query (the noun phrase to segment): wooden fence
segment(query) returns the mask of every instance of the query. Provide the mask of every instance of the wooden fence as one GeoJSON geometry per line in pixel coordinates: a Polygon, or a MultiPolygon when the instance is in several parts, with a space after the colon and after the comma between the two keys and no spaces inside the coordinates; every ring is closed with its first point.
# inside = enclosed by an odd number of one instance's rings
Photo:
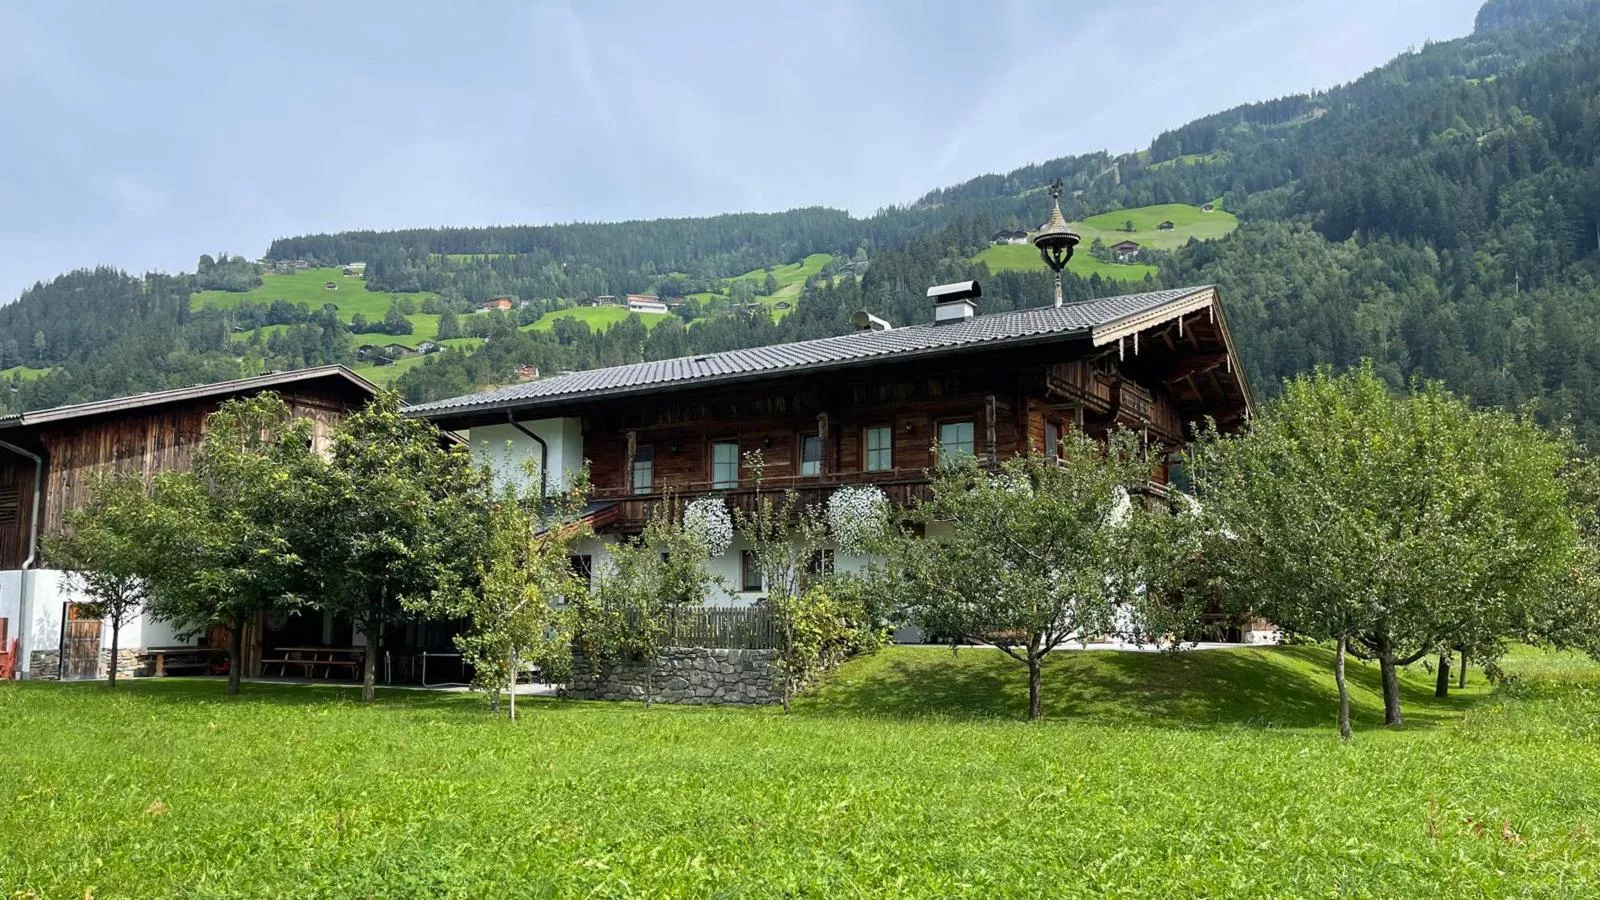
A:
{"type": "Polygon", "coordinates": [[[770,606],[763,605],[740,608],[726,607],[709,607],[679,611],[671,622],[672,646],[732,649],[773,649],[777,647],[775,626],[770,606]]]}
{"type": "MultiPolygon", "coordinates": [[[[721,649],[777,649],[777,632],[770,607],[764,605],[744,607],[705,607],[686,609],[676,612],[668,624],[668,636],[664,646],[721,649]]],[[[628,617],[631,621],[637,613],[629,613],[628,617]]]]}

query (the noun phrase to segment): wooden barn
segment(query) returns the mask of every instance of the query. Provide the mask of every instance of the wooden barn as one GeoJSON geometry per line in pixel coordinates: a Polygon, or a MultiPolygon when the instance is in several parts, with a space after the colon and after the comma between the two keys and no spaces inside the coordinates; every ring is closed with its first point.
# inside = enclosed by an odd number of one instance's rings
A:
{"type": "MultiPolygon", "coordinates": [[[[66,514],[86,502],[96,473],[117,470],[152,475],[189,469],[210,415],[224,401],[271,391],[279,393],[297,414],[314,420],[313,442],[327,443],[335,425],[347,411],[362,406],[377,392],[374,385],[342,366],[328,366],[14,414],[0,418],[0,622],[19,643],[19,670],[29,677],[96,677],[108,663],[101,655],[102,622],[77,618],[61,572],[39,567],[39,537],[60,532],[66,514]]],[[[178,643],[173,633],[160,623],[137,620],[123,629],[126,661],[144,648],[178,643]]]]}

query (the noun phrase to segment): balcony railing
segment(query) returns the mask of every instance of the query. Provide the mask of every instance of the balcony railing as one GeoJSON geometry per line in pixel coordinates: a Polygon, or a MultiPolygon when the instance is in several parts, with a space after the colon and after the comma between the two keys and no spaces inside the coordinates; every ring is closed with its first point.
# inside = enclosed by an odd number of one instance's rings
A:
{"type": "Polygon", "coordinates": [[[871,484],[882,489],[891,503],[908,505],[925,497],[930,479],[924,470],[899,470],[830,473],[818,476],[782,476],[765,478],[759,489],[752,480],[746,479],[731,487],[705,481],[668,485],[648,493],[635,493],[623,488],[599,488],[592,493],[593,500],[617,502],[616,521],[623,526],[646,523],[657,505],[669,496],[679,500],[689,500],[708,495],[722,496],[731,507],[753,512],[760,496],[765,495],[776,500],[792,488],[803,505],[823,505],[835,489],[845,485],[871,484]]]}

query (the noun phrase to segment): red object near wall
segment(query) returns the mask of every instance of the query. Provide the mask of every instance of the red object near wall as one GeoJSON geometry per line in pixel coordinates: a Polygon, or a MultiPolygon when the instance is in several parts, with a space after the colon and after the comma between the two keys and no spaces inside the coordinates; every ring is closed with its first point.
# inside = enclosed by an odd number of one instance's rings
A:
{"type": "Polygon", "coordinates": [[[7,644],[0,644],[0,647],[4,647],[4,652],[0,652],[0,681],[12,680],[16,673],[18,650],[18,639],[13,639],[7,644]]]}

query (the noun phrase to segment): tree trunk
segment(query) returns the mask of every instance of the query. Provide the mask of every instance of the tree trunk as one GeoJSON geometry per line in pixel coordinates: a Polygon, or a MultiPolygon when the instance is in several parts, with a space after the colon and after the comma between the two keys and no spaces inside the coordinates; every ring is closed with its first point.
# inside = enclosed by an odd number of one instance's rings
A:
{"type": "Polygon", "coordinates": [[[1460,657],[1459,670],[1457,676],[1457,685],[1458,689],[1464,689],[1467,684],[1468,652],[1466,647],[1462,647],[1460,651],[1460,657]]]}
{"type": "Polygon", "coordinates": [[[120,620],[114,616],[112,620],[112,629],[110,653],[110,662],[108,668],[108,689],[115,689],[118,665],[120,620]]]}
{"type": "Polygon", "coordinates": [[[653,695],[653,671],[655,659],[655,655],[653,652],[646,655],[644,659],[645,677],[645,696],[644,705],[647,710],[652,707],[653,695]]]}
{"type": "Polygon", "coordinates": [[[508,700],[509,712],[509,721],[516,722],[516,691],[518,678],[517,661],[517,655],[514,649],[509,654],[508,700]]]}
{"type": "Polygon", "coordinates": [[[1386,646],[1380,654],[1379,659],[1384,701],[1384,724],[1389,727],[1398,727],[1402,725],[1400,690],[1398,679],[1398,667],[1394,660],[1393,653],[1386,646]]]}
{"type": "Polygon", "coordinates": [[[362,702],[374,702],[376,694],[376,666],[379,647],[380,627],[369,627],[365,635],[366,643],[363,666],[362,702]]]}
{"type": "Polygon", "coordinates": [[[1345,675],[1345,666],[1347,642],[1347,637],[1341,636],[1338,640],[1335,664],[1335,676],[1339,699],[1338,712],[1338,725],[1340,737],[1345,740],[1349,740],[1352,734],[1350,720],[1349,692],[1345,675]]]}
{"type": "Polygon", "coordinates": [[[232,624],[229,651],[229,670],[226,691],[226,695],[236,695],[240,693],[243,662],[244,637],[243,633],[244,625],[242,619],[236,619],[232,624]]]}
{"type": "Polygon", "coordinates": [[[1042,659],[1031,654],[1027,660],[1029,683],[1029,698],[1028,717],[1029,721],[1036,721],[1042,718],[1041,690],[1042,686],[1042,659]]]}
{"type": "Polygon", "coordinates": [[[1450,685],[1450,670],[1452,653],[1448,650],[1440,651],[1436,676],[1435,698],[1447,698],[1450,685]]]}

